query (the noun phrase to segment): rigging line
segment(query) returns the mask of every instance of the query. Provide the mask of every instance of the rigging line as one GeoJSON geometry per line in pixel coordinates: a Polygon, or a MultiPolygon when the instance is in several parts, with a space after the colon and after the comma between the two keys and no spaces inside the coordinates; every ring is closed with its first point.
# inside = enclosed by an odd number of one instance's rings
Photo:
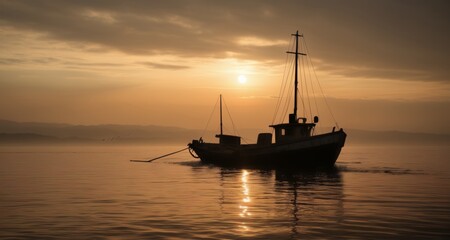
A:
{"type": "MultiPolygon", "coordinates": [[[[303,89],[302,89],[304,101],[303,105],[304,109],[303,108],[304,113],[304,117],[307,118],[308,118],[307,113],[308,113],[307,106],[309,100],[308,98],[309,96],[307,84],[307,80],[304,73],[305,73],[305,69],[303,56],[301,59],[300,57],[300,62],[301,68],[302,70],[300,74],[303,82],[303,89]]],[[[299,46],[302,47],[302,45],[299,46]]]]}
{"type": "Polygon", "coordinates": [[[306,60],[302,58],[303,74],[305,81],[305,86],[307,98],[306,99],[308,102],[309,112],[311,121],[313,119],[312,117],[311,100],[309,95],[308,80],[307,76],[306,75],[306,71],[305,62],[306,60]]]}
{"type": "MultiPolygon", "coordinates": [[[[286,54],[284,69],[282,78],[282,82],[280,86],[277,103],[275,108],[275,112],[273,116],[272,122],[272,126],[275,123],[280,106],[283,100],[282,100],[287,83],[286,78],[286,70],[288,66],[288,64],[290,68],[291,66],[288,62],[290,54],[286,54]]],[[[290,49],[293,44],[293,39],[291,36],[290,41],[290,42],[288,46],[288,50],[290,50],[290,49]]]]}
{"type": "MultiPolygon", "coordinates": [[[[301,93],[300,95],[302,103],[303,115],[303,117],[307,117],[306,113],[305,100],[304,93],[306,90],[303,86],[304,82],[303,84],[304,80],[306,85],[306,79],[304,79],[303,80],[302,75],[300,72],[300,86],[301,84],[300,90],[301,88],[300,93],[301,93]]],[[[300,62],[302,62],[302,58],[300,58],[300,62]]]]}
{"type": "MultiPolygon", "coordinates": [[[[238,136],[242,136],[241,135],[238,128],[234,122],[234,121],[227,105],[224,99],[223,98],[224,102],[225,108],[228,114],[232,124],[233,130],[233,132],[237,133],[238,136]]],[[[247,139],[242,137],[241,138],[244,142],[248,144],[247,139]]]]}
{"type": "MultiPolygon", "coordinates": [[[[288,92],[289,91],[291,91],[290,88],[287,83],[292,84],[292,81],[290,81],[292,72],[292,64],[289,63],[294,59],[292,55],[288,54],[286,54],[287,56],[287,61],[285,67],[289,66],[288,70],[287,75],[285,74],[282,79],[284,84],[283,90],[280,96],[280,106],[282,110],[281,114],[279,117],[279,122],[283,122],[283,119],[285,114],[283,108],[286,108],[286,99],[287,98],[283,99],[285,95],[290,96],[290,94],[285,94],[286,90],[286,87],[288,87],[288,92]],[[283,104],[283,100],[285,101],[284,106],[283,104]]],[[[293,39],[295,39],[291,37],[290,45],[288,49],[288,50],[292,50],[294,47],[294,43],[293,39]]],[[[275,118],[276,120],[276,115],[275,118]]]]}
{"type": "Polygon", "coordinates": [[[244,143],[249,144],[250,139],[239,135],[243,141],[244,143]]]}
{"type": "Polygon", "coordinates": [[[232,117],[229,111],[229,109],[225,101],[225,99],[223,99],[223,102],[225,106],[225,108],[231,121],[233,129],[233,132],[239,136],[240,136],[240,134],[235,125],[232,117]]]}
{"type": "MultiPolygon", "coordinates": [[[[288,93],[285,101],[284,110],[282,115],[280,115],[280,122],[283,122],[284,118],[286,115],[290,106],[291,98],[292,98],[292,94],[288,94],[293,91],[293,81],[289,81],[288,93]]],[[[290,76],[289,74],[289,79],[293,79],[292,78],[294,75],[294,71],[291,67],[290,76]]],[[[294,61],[294,60],[295,59],[291,60],[294,61]]]]}
{"type": "MultiPolygon", "coordinates": [[[[280,97],[281,102],[280,103],[280,108],[278,113],[280,113],[275,117],[277,118],[276,123],[279,123],[283,121],[283,119],[282,117],[284,114],[286,106],[286,100],[287,96],[285,96],[286,87],[288,90],[289,88],[288,82],[284,79],[283,78],[283,82],[285,82],[285,85],[281,96],[280,97]]],[[[291,72],[291,68],[289,68],[287,73],[285,77],[285,78],[289,78],[290,72],[291,72]]],[[[286,63],[290,65],[290,63],[291,59],[289,57],[289,63],[286,63]]]]}
{"type": "Polygon", "coordinates": [[[306,117],[306,115],[305,108],[306,110],[305,106],[304,99],[302,95],[298,89],[297,92],[301,97],[300,99],[302,104],[303,115],[301,116],[306,117]]]}
{"type": "Polygon", "coordinates": [[[206,126],[203,131],[201,135],[201,137],[203,137],[208,127],[212,117],[216,109],[218,101],[219,101],[220,97],[218,97],[214,106],[213,110],[210,115],[207,123],[206,126]]]}
{"type": "MultiPolygon", "coordinates": [[[[311,70],[312,67],[311,62],[311,58],[308,53],[305,46],[306,42],[304,38],[302,40],[302,46],[305,50],[307,54],[306,57],[306,68],[308,71],[308,79],[310,79],[310,87],[312,92],[314,104],[315,104],[315,111],[317,114],[318,117],[319,115],[319,109],[317,103],[316,94],[315,94],[313,78],[312,79],[311,70]]],[[[311,118],[312,118],[311,101],[311,99],[308,100],[310,100],[309,105],[310,103],[310,110],[311,118]]]]}
{"type": "Polygon", "coordinates": [[[286,86],[287,84],[285,80],[286,70],[288,63],[288,54],[286,54],[285,66],[283,74],[282,82],[280,86],[280,88],[276,105],[274,114],[272,119],[272,123],[273,125],[276,120],[276,118],[282,102],[284,100],[282,100],[286,86]]]}
{"type": "Polygon", "coordinates": [[[309,55],[307,59],[309,60],[309,65],[311,65],[311,67],[308,67],[308,73],[310,80],[311,78],[311,87],[313,95],[314,103],[316,108],[317,116],[320,116],[319,107],[318,109],[317,99],[314,88],[314,82],[312,80],[313,79],[311,73],[312,64],[311,63],[311,57],[310,59],[309,55]]]}
{"type": "MultiPolygon", "coordinates": [[[[330,113],[337,128],[338,127],[339,129],[339,126],[329,105],[326,97],[325,96],[319,80],[318,79],[313,62],[311,60],[311,64],[313,67],[313,72],[316,80],[325,102],[328,110],[330,113]]],[[[306,43],[306,39],[305,41],[305,45],[307,52],[307,54],[309,54],[309,50],[306,43]]]]}
{"type": "Polygon", "coordinates": [[[289,65],[288,71],[287,72],[283,77],[283,82],[284,84],[282,92],[280,96],[280,102],[277,113],[277,115],[273,117],[275,117],[274,124],[278,116],[278,122],[282,122],[283,120],[282,118],[284,114],[285,104],[286,99],[285,96],[286,88],[290,88],[288,86],[289,81],[286,80],[290,77],[291,69],[292,69],[291,66],[290,62],[292,58],[289,55],[288,58],[288,62],[285,64],[289,65]],[[280,115],[278,115],[279,112],[280,115]]]}
{"type": "MultiPolygon", "coordinates": [[[[284,80],[286,72],[287,65],[288,59],[288,54],[286,54],[285,63],[282,77],[282,81],[279,90],[278,97],[276,105],[275,110],[272,121],[272,125],[274,123],[281,103],[282,92],[284,88],[284,84],[285,84],[284,80]]],[[[289,44],[290,47],[291,43],[291,41],[289,44]]]]}
{"type": "Polygon", "coordinates": [[[299,65],[298,67],[300,68],[299,74],[299,78],[300,88],[296,90],[300,96],[300,98],[302,106],[302,116],[305,117],[306,117],[306,110],[305,106],[304,91],[305,91],[304,84],[304,80],[302,76],[302,72],[303,72],[301,68],[300,69],[302,60],[302,59],[300,56],[299,61],[299,65]]]}
{"type": "MultiPolygon", "coordinates": [[[[284,101],[282,114],[278,117],[280,118],[279,122],[283,122],[286,115],[289,107],[290,105],[290,100],[291,96],[290,92],[292,91],[292,81],[288,81],[291,79],[292,79],[294,73],[293,71],[292,64],[289,63],[290,68],[289,69],[288,76],[286,76],[286,86],[288,87],[287,89],[287,93],[285,93],[286,91],[283,92],[283,96],[286,95],[284,101]],[[288,84],[289,82],[289,86],[288,84]]],[[[291,56],[291,62],[295,61],[294,60],[293,56],[292,58],[291,56]]]]}

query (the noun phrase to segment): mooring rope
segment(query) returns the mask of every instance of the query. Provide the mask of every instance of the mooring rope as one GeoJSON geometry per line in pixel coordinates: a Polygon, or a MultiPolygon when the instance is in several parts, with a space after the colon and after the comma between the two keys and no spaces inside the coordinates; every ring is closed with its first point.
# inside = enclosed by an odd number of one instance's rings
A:
{"type": "Polygon", "coordinates": [[[129,160],[132,162],[144,162],[148,163],[153,161],[159,159],[175,154],[186,150],[190,148],[188,147],[185,148],[174,152],[172,152],[167,154],[154,158],[146,160],[129,160]]]}

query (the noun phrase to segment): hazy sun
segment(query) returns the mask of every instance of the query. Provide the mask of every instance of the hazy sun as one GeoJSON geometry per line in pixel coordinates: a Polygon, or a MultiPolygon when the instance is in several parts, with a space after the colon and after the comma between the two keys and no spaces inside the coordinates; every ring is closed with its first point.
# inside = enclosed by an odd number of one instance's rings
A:
{"type": "Polygon", "coordinates": [[[239,75],[238,77],[238,81],[240,84],[244,84],[248,81],[247,80],[246,76],[242,75],[239,75]]]}

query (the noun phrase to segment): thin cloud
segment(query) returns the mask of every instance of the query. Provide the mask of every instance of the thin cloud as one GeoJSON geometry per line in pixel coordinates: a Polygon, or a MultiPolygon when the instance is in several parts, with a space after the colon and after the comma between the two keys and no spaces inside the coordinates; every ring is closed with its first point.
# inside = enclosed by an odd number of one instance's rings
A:
{"type": "Polygon", "coordinates": [[[176,70],[182,69],[186,69],[190,68],[189,66],[179,65],[165,64],[150,62],[138,62],[139,64],[147,66],[151,68],[163,69],[176,70]]]}
{"type": "Polygon", "coordinates": [[[263,100],[278,98],[280,97],[270,96],[243,96],[239,98],[244,99],[251,99],[249,100],[256,99],[265,99],[263,100]]]}
{"type": "Polygon", "coordinates": [[[288,44],[288,41],[282,40],[274,40],[264,39],[256,37],[241,37],[236,40],[236,42],[237,44],[247,46],[265,47],[269,46],[286,45],[288,44]]]}
{"type": "Polygon", "coordinates": [[[0,65],[13,65],[22,64],[26,62],[25,60],[17,58],[0,58],[0,65]]]}
{"type": "MultiPolygon", "coordinates": [[[[45,34],[48,38],[71,42],[91,44],[102,48],[116,50],[135,55],[173,55],[182,57],[211,58],[227,58],[231,52],[238,58],[266,62],[283,62],[285,48],[283,39],[289,40],[290,34],[298,29],[306,35],[313,57],[323,59],[323,64],[362,67],[371,66],[375,71],[358,72],[368,77],[379,78],[384,77],[426,81],[450,82],[449,57],[450,32],[445,30],[450,19],[447,1],[357,1],[353,0],[339,1],[280,1],[275,4],[271,1],[176,1],[47,1],[43,0],[27,1],[0,1],[0,25],[45,34]],[[411,71],[395,71],[395,69],[409,69],[423,73],[414,78],[410,77],[411,71]]],[[[174,66],[156,63],[151,63],[147,66],[169,69],[182,69],[186,66],[174,66]]],[[[343,69],[346,75],[352,75],[353,69],[343,69]]]]}

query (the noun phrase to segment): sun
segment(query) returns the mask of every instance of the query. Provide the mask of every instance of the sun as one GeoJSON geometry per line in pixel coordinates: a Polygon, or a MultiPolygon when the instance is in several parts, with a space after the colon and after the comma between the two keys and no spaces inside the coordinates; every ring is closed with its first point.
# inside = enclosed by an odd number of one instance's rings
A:
{"type": "Polygon", "coordinates": [[[245,84],[247,81],[247,77],[244,75],[239,75],[238,78],[238,82],[241,84],[245,84]]]}

